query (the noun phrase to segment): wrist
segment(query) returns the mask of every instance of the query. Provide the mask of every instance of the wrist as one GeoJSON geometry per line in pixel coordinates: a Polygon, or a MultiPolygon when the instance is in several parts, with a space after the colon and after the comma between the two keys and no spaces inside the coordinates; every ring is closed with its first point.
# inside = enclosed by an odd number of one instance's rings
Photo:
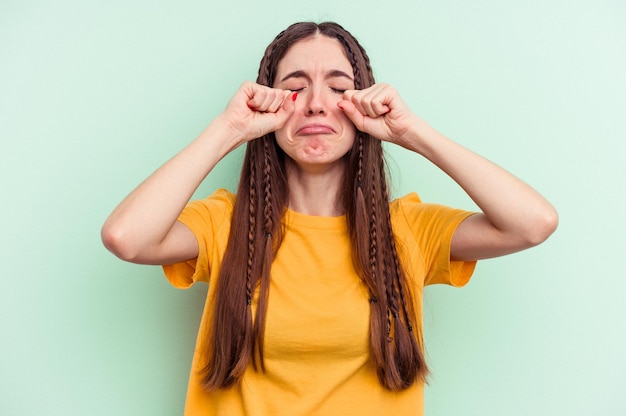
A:
{"type": "Polygon", "coordinates": [[[198,140],[204,143],[206,148],[211,148],[213,152],[217,152],[221,158],[247,141],[243,133],[230,123],[227,120],[223,115],[219,115],[205,128],[197,139],[198,140]]]}
{"type": "Polygon", "coordinates": [[[425,157],[430,147],[430,142],[436,139],[437,132],[424,120],[414,115],[409,128],[406,133],[402,137],[402,142],[398,144],[425,157]]]}

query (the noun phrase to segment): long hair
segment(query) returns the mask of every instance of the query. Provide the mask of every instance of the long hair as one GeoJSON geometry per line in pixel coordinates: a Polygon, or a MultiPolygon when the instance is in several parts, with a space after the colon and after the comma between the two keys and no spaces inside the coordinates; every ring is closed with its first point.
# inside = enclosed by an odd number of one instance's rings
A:
{"type": "MultiPolygon", "coordinates": [[[[281,221],[288,203],[287,180],[284,161],[286,156],[277,145],[273,132],[247,143],[227,246],[217,283],[215,305],[208,349],[208,360],[202,371],[204,387],[210,390],[229,388],[239,381],[250,362],[256,370],[264,371],[263,350],[271,266],[282,239],[281,221]],[[256,314],[252,317],[252,302],[256,303],[256,314]]],[[[347,167],[344,177],[343,200],[352,247],[352,261],[356,271],[370,291],[370,350],[381,386],[393,391],[406,389],[418,380],[424,381],[428,372],[423,353],[421,327],[415,320],[415,311],[407,279],[400,263],[391,226],[388,194],[381,141],[357,130],[355,142],[345,158],[347,167]]],[[[367,54],[355,38],[338,24],[329,22],[319,24],[304,22],[291,25],[277,36],[267,48],[260,64],[257,83],[271,87],[275,80],[278,64],[292,45],[299,41],[318,34],[337,39],[343,47],[354,71],[355,89],[367,88],[375,83],[367,54]]]]}

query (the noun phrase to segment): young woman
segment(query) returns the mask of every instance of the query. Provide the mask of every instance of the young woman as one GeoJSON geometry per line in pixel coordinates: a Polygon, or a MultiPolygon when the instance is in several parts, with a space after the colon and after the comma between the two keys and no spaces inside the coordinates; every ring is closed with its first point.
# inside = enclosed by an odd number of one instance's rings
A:
{"type": "Polygon", "coordinates": [[[193,361],[185,415],[310,415],[381,414],[416,415],[423,414],[423,386],[427,373],[422,340],[421,302],[424,285],[440,282],[460,286],[470,279],[476,260],[513,253],[541,243],[557,228],[557,211],[536,191],[501,168],[441,135],[407,107],[394,87],[375,83],[366,53],[351,34],[335,23],[296,23],[280,33],[268,47],[261,62],[257,82],[244,82],[224,110],[197,138],[136,188],[114,211],[103,226],[102,237],[107,248],[124,260],[148,264],[163,264],[166,275],[176,287],[188,287],[199,280],[210,284],[193,361]],[[392,142],[425,157],[454,179],[481,208],[479,214],[421,202],[415,193],[389,202],[381,142],[392,142]],[[247,146],[237,195],[221,190],[204,200],[188,203],[194,191],[222,157],[245,142],[247,146]]]}

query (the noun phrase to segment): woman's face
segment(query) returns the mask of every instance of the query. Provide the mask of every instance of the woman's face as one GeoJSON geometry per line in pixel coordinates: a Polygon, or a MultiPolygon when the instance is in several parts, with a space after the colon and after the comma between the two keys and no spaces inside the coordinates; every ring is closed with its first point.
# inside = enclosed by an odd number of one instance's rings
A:
{"type": "Polygon", "coordinates": [[[322,35],[318,35],[300,41],[293,45],[278,64],[274,88],[288,89],[298,93],[295,112],[288,120],[282,129],[275,132],[278,145],[300,167],[336,164],[351,148],[355,139],[356,130],[352,123],[337,105],[346,89],[355,89],[352,66],[346,57],[343,47],[338,40],[322,35]]]}

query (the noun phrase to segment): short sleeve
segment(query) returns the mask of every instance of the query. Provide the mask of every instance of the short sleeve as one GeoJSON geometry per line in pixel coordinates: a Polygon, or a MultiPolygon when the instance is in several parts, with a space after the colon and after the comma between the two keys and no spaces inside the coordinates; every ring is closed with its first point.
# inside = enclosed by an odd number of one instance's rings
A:
{"type": "Polygon", "coordinates": [[[414,277],[421,280],[422,285],[439,284],[447,284],[458,287],[465,285],[470,280],[476,265],[476,261],[450,261],[450,254],[451,241],[455,231],[462,221],[475,213],[441,205],[421,202],[417,194],[412,193],[393,202],[391,207],[392,217],[396,217],[394,232],[404,248],[403,256],[409,257],[409,263],[414,270],[414,277]]]}
{"type": "Polygon", "coordinates": [[[220,189],[206,199],[189,202],[180,215],[178,220],[192,231],[197,240],[199,252],[197,258],[173,264],[163,265],[163,272],[172,285],[178,288],[188,288],[198,281],[209,282],[212,273],[216,272],[219,268],[219,264],[227,243],[235,196],[224,189],[220,189]]]}

